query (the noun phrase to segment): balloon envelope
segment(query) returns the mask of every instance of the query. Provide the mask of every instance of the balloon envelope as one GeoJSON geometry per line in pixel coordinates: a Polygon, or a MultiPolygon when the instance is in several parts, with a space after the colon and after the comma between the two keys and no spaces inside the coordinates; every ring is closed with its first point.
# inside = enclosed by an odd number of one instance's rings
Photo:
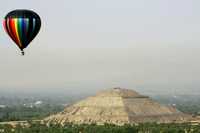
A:
{"type": "Polygon", "coordinates": [[[14,10],[7,14],[3,22],[4,28],[5,30],[11,38],[17,45],[20,49],[21,51],[29,45],[31,41],[35,38],[39,31],[41,26],[41,20],[39,16],[35,12],[28,10],[14,10]]]}

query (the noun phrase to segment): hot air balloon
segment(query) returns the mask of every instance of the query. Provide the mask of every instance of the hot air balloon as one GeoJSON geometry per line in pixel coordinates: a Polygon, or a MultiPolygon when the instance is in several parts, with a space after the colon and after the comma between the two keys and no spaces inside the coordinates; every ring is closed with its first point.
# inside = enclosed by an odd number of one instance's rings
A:
{"type": "Polygon", "coordinates": [[[22,55],[24,55],[24,51],[23,51],[37,35],[41,27],[41,20],[39,16],[39,15],[32,11],[28,10],[15,10],[10,12],[6,15],[6,16],[3,22],[4,29],[11,38],[17,45],[21,51],[22,55]]]}

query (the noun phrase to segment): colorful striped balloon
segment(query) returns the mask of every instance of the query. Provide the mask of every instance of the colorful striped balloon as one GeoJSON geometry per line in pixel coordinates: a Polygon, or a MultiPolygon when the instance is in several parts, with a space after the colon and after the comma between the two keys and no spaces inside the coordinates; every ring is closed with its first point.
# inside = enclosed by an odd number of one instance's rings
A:
{"type": "Polygon", "coordinates": [[[35,12],[28,10],[15,10],[11,12],[5,17],[5,18],[3,22],[4,28],[5,30],[14,42],[15,42],[22,52],[23,56],[24,54],[24,53],[23,49],[27,47],[34,38],[35,38],[39,31],[41,26],[41,20],[39,16],[35,12]]]}

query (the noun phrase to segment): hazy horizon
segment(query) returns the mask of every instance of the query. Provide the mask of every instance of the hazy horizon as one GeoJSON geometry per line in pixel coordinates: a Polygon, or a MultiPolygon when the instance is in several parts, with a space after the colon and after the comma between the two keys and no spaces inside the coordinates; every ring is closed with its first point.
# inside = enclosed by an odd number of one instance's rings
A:
{"type": "Polygon", "coordinates": [[[23,58],[18,49],[9,37],[5,33],[2,26],[0,28],[0,58],[1,62],[0,69],[0,91],[40,91],[49,89],[55,91],[63,91],[72,90],[81,92],[86,91],[94,91],[107,88],[120,87],[130,89],[135,89],[142,92],[154,92],[200,93],[199,89],[200,83],[200,44],[200,11],[199,7],[200,1],[176,0],[178,1],[168,0],[164,1],[154,0],[149,1],[147,0],[134,1],[130,0],[123,1],[119,0],[87,0],[83,1],[79,0],[75,1],[63,0],[55,1],[27,0],[16,1],[18,0],[6,0],[1,3],[0,9],[1,23],[6,14],[10,11],[16,9],[30,9],[35,11],[41,16],[42,22],[42,27],[40,32],[36,38],[27,49],[25,49],[26,54],[23,58]]]}

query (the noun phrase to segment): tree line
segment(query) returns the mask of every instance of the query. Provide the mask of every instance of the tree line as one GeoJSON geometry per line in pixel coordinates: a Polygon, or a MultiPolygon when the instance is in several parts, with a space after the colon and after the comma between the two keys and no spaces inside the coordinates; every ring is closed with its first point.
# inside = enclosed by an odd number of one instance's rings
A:
{"type": "Polygon", "coordinates": [[[178,123],[165,124],[147,123],[136,125],[131,125],[127,124],[127,125],[120,126],[109,124],[100,125],[92,124],[89,125],[85,124],[77,125],[71,124],[69,123],[64,126],[58,125],[51,125],[47,126],[44,124],[37,123],[33,122],[32,124],[30,121],[29,126],[25,127],[22,125],[18,125],[14,128],[10,125],[0,125],[0,133],[200,133],[200,126],[199,124],[193,125],[191,123],[187,123],[177,124],[178,123]]]}

